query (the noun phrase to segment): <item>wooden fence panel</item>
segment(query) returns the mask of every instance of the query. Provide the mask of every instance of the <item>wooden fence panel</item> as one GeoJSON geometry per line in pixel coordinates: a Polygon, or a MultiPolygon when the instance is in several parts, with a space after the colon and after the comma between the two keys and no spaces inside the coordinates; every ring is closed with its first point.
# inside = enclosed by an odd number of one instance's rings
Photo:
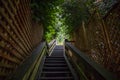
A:
{"type": "Polygon", "coordinates": [[[42,38],[43,29],[41,27],[43,26],[39,25],[36,28],[33,24],[31,16],[30,4],[30,0],[0,0],[0,80],[4,80],[9,74],[13,73],[16,68],[30,55],[33,48],[40,43],[40,42],[42,38]],[[34,37],[34,36],[38,36],[39,37],[34,37]],[[34,33],[35,31],[35,35],[34,33]]]}
{"type": "Polygon", "coordinates": [[[120,2],[116,4],[113,8],[113,9],[110,10],[108,14],[104,17],[104,20],[106,24],[107,34],[109,38],[109,43],[111,47],[111,53],[108,58],[107,63],[108,67],[107,68],[115,73],[116,73],[116,76],[117,74],[119,78],[120,74],[120,12],[119,14],[120,8],[120,2]]]}
{"type": "Polygon", "coordinates": [[[92,15],[89,20],[89,22],[84,24],[86,32],[85,34],[87,35],[84,35],[82,27],[84,27],[82,26],[84,25],[80,26],[80,28],[76,30],[74,34],[75,34],[74,36],[75,42],[76,40],[75,44],[80,50],[86,52],[87,55],[91,58],[98,63],[102,65],[107,69],[112,72],[118,77],[120,76],[120,53],[119,55],[120,51],[120,12],[119,14],[120,8],[120,3],[116,3],[118,4],[113,7],[103,19],[97,11],[94,11],[96,12],[92,14],[92,15]],[[85,40],[83,38],[85,37],[83,36],[87,37],[86,39],[86,43],[85,40]],[[87,42],[87,47],[82,47],[86,45],[87,42]]]}

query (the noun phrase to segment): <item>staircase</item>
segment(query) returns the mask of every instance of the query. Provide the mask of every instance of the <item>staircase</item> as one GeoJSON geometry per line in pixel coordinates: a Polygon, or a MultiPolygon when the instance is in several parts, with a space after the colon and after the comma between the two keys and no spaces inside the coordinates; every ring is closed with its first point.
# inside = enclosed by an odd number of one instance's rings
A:
{"type": "Polygon", "coordinates": [[[63,46],[56,46],[53,51],[51,55],[52,56],[46,56],[45,60],[42,70],[40,77],[36,80],[74,80],[74,78],[70,69],[63,55],[63,46]]]}
{"type": "MultiPolygon", "coordinates": [[[[32,53],[31,56],[26,59],[23,64],[22,64],[18,67],[14,73],[15,74],[11,74],[6,80],[93,80],[91,79],[100,80],[118,80],[113,74],[109,72],[101,66],[90,59],[85,54],[81,52],[76,48],[69,42],[66,41],[65,43],[65,47],[63,50],[63,46],[56,46],[52,52],[53,53],[49,56],[46,55],[47,49],[46,42],[42,42],[32,53]],[[64,55],[64,51],[65,49],[66,53],[64,55]],[[72,57],[74,58],[71,58],[71,54],[72,52],[72,57]],[[72,66],[70,65],[72,64],[72,66]],[[71,64],[70,63],[71,61],[71,64]]],[[[0,79],[0,80],[4,80],[2,79],[0,79]]]]}

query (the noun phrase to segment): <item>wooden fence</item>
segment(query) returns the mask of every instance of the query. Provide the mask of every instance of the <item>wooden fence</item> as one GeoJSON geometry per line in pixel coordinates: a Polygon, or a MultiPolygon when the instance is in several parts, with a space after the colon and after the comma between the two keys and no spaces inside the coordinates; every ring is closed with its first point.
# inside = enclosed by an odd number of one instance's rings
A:
{"type": "Polygon", "coordinates": [[[119,14],[120,8],[120,3],[118,3],[113,6],[113,7],[108,13],[107,15],[102,18],[98,12],[96,11],[92,14],[90,18],[88,23],[85,23],[83,22],[82,26],[78,27],[80,28],[76,30],[73,35],[74,36],[73,39],[75,40],[75,44],[79,49],[83,51],[95,61],[100,64],[104,66],[107,69],[112,72],[117,76],[119,77],[120,75],[120,12],[119,14]]]}
{"type": "Polygon", "coordinates": [[[39,43],[40,43],[42,36],[43,30],[42,25],[40,25],[36,23],[33,25],[31,17],[30,2],[30,0],[0,0],[0,80],[4,80],[8,75],[15,71],[16,68],[30,55],[33,48],[39,43]],[[36,24],[38,25],[35,25],[36,24]]]}

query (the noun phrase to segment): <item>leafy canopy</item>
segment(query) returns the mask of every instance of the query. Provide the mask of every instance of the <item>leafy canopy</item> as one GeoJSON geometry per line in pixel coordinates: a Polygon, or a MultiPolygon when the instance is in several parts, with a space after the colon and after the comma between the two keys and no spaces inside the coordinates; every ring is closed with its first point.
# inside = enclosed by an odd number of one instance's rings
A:
{"type": "Polygon", "coordinates": [[[87,5],[88,5],[90,4],[86,1],[82,0],[67,0],[69,1],[65,1],[62,6],[63,11],[62,14],[62,18],[64,18],[64,24],[68,26],[70,32],[77,27],[81,25],[82,21],[85,21],[85,23],[88,19],[90,15],[90,13],[89,13],[87,5]]]}
{"type": "Polygon", "coordinates": [[[74,30],[74,29],[80,25],[81,25],[82,21],[86,22],[88,19],[90,15],[91,2],[92,4],[93,0],[92,0],[32,0],[31,3],[31,7],[33,15],[33,20],[37,22],[42,23],[44,27],[44,36],[45,38],[48,42],[57,37],[57,38],[59,42],[63,41],[64,38],[68,38],[69,37],[69,33],[74,30]]]}
{"type": "Polygon", "coordinates": [[[58,14],[60,10],[59,9],[59,5],[62,4],[63,0],[32,0],[31,3],[31,7],[33,15],[32,18],[33,16],[33,20],[39,23],[42,23],[44,27],[44,37],[48,42],[54,38],[56,37],[57,31],[56,26],[57,20],[56,20],[58,16],[57,14],[58,14]]]}

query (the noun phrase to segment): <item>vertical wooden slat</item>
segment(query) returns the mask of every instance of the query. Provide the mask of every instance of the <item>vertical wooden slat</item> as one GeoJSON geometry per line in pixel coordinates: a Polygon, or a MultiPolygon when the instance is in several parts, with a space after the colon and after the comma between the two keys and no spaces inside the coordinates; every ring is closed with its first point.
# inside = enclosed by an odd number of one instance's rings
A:
{"type": "Polygon", "coordinates": [[[27,19],[27,17],[29,14],[24,14],[29,10],[24,10],[24,4],[26,3],[22,3],[25,1],[21,1],[21,4],[23,4],[23,7],[20,7],[21,13],[22,14],[27,16],[24,17],[23,18],[24,23],[25,21],[26,28],[25,26],[26,34],[29,36],[27,36],[29,39],[29,43],[32,43],[30,41],[29,34],[29,30],[28,29],[30,25],[28,24],[29,22],[27,19]]]}
{"type": "MultiPolygon", "coordinates": [[[[6,19],[6,23],[13,29],[15,30],[13,30],[14,35],[16,35],[14,32],[16,32],[16,31],[13,24],[12,25],[12,20],[8,18],[10,17],[5,13],[3,8],[0,9],[2,10],[1,13],[4,17],[6,19]]],[[[26,53],[27,53],[27,52],[23,46],[20,42],[18,38],[15,39],[13,38],[21,47],[26,53]]]]}
{"type": "Polygon", "coordinates": [[[5,6],[5,8],[7,8],[8,11],[10,15],[14,21],[15,26],[19,27],[14,17],[14,15],[12,15],[12,14],[8,8],[7,5],[5,5],[5,3],[3,0],[2,0],[4,4],[5,6]]]}
{"type": "MultiPolygon", "coordinates": [[[[107,15],[104,17],[101,16],[97,11],[97,10],[93,13],[88,22],[89,23],[85,23],[86,30],[87,36],[88,47],[88,51],[86,51],[86,55],[87,53],[89,57],[90,56],[93,60],[102,65],[107,69],[112,72],[118,77],[120,76],[120,65],[119,67],[120,59],[120,54],[119,56],[120,50],[120,21],[119,23],[120,19],[120,12],[119,14],[120,7],[120,3],[119,1],[116,5],[115,3],[115,7],[112,7],[110,11],[108,11],[107,15]]],[[[84,42],[85,41],[82,41],[84,35],[81,30],[81,25],[80,28],[78,30],[80,29],[80,31],[77,31],[74,36],[75,40],[76,40],[75,44],[80,50],[84,51],[84,49],[82,49],[84,42]]]]}
{"type": "Polygon", "coordinates": [[[30,6],[30,0],[0,0],[0,80],[2,80],[7,79],[5,78],[9,76],[9,74],[13,73],[16,68],[21,64],[22,64],[25,59],[30,55],[33,47],[35,47],[42,40],[37,38],[41,38],[41,34],[44,32],[41,29],[41,25],[37,25],[37,27],[33,27],[34,22],[33,24],[32,20],[30,6]],[[33,33],[34,31],[35,33],[35,34],[33,33]]]}
{"type": "MultiPolygon", "coordinates": [[[[29,49],[27,48],[26,45],[23,40],[19,34],[17,30],[18,26],[17,24],[16,27],[13,27],[14,30],[17,35],[21,41],[21,42],[23,45],[23,47],[24,45],[27,50],[29,49]]],[[[12,8],[13,8],[12,4],[13,5],[9,0],[9,4],[10,3],[12,8]]]]}

